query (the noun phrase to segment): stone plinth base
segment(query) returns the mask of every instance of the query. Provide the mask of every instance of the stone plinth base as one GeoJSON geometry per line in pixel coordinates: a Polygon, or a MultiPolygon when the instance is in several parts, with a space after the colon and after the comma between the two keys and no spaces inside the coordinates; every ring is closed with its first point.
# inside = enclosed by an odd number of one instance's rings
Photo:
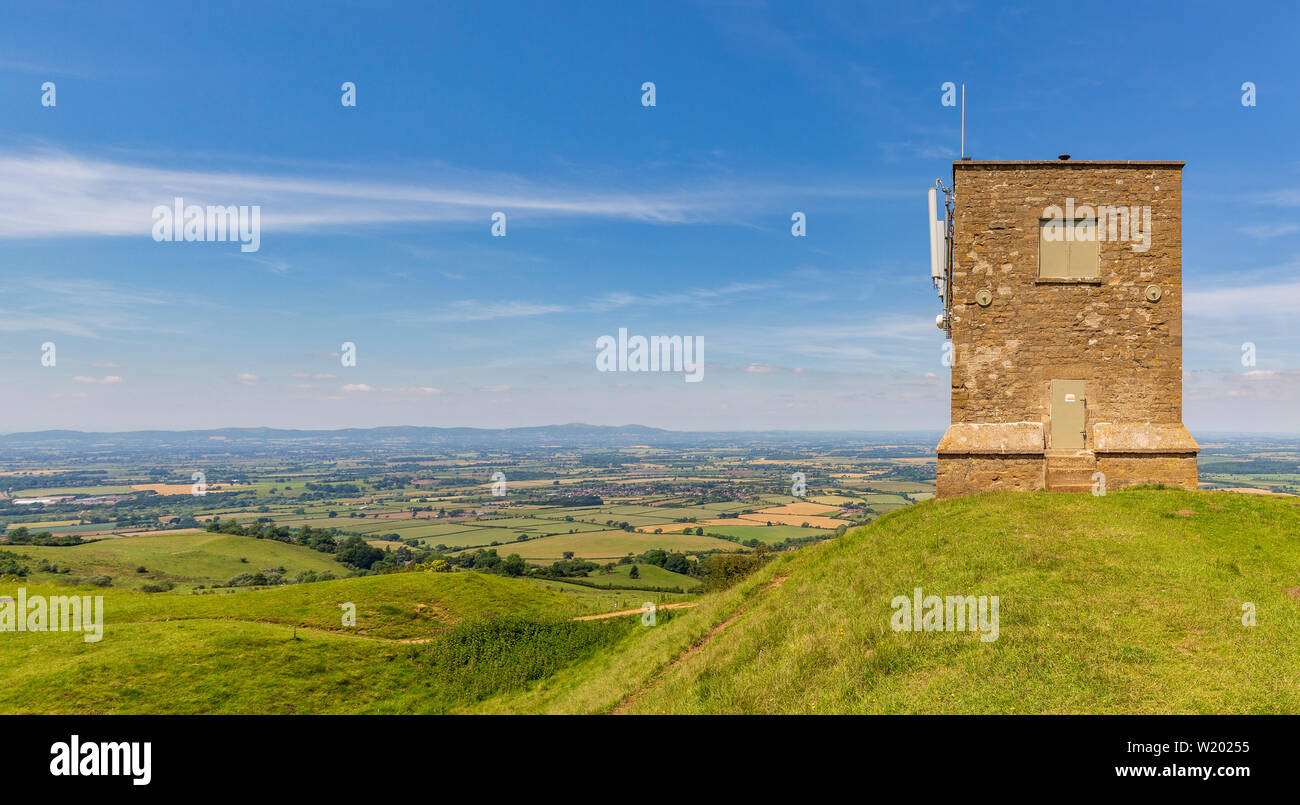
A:
{"type": "Polygon", "coordinates": [[[1158,484],[1185,489],[1198,488],[1197,455],[1200,448],[1180,423],[1098,423],[1089,429],[1088,444],[1096,446],[1079,450],[1054,450],[1044,444],[1042,423],[1014,423],[964,423],[951,426],[938,447],[936,498],[948,498],[988,490],[1084,492],[1103,487],[1108,491],[1136,485],[1158,484]]]}

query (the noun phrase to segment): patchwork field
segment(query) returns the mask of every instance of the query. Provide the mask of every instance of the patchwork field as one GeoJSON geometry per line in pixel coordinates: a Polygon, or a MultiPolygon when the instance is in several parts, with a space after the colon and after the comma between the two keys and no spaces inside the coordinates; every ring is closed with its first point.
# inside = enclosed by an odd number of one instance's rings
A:
{"type": "Polygon", "coordinates": [[[761,526],[756,524],[744,525],[742,520],[727,520],[718,522],[731,523],[731,525],[711,525],[706,528],[706,534],[717,534],[734,537],[743,541],[754,539],[771,544],[787,539],[802,539],[810,537],[833,537],[835,532],[831,530],[788,525],[761,526]]]}
{"type": "Polygon", "coordinates": [[[569,535],[561,535],[505,544],[496,548],[501,555],[516,553],[527,561],[549,563],[563,559],[565,553],[570,552],[576,557],[595,562],[605,562],[657,548],[686,553],[711,550],[734,551],[740,549],[736,543],[705,536],[675,534],[649,535],[637,532],[625,532],[621,530],[611,530],[569,535]]]}
{"type": "Polygon", "coordinates": [[[759,510],[759,514],[768,515],[772,514],[797,516],[802,515],[821,515],[837,511],[840,507],[814,502],[798,502],[759,510]]]}
{"type": "MultiPolygon", "coordinates": [[[[737,519],[760,525],[764,524],[801,526],[805,523],[814,528],[834,529],[841,525],[848,525],[848,521],[824,516],[766,513],[762,511],[754,514],[740,514],[737,519]]],[[[709,525],[726,525],[737,520],[716,520],[709,521],[709,525]]]]}
{"type": "MultiPolygon", "coordinates": [[[[205,462],[213,494],[196,499],[172,449],[129,461],[69,455],[52,476],[10,475],[23,498],[62,490],[85,501],[19,506],[0,499],[0,526],[65,536],[141,532],[65,547],[2,543],[0,594],[81,592],[105,597],[105,640],[93,645],[67,633],[6,634],[0,641],[0,712],[395,712],[752,713],[863,712],[1295,712],[1297,606],[1296,499],[1284,495],[1133,491],[1093,496],[995,495],[913,505],[932,496],[933,439],[890,459],[878,445],[846,445],[838,438],[823,447],[610,448],[414,449],[325,458],[329,440],[291,458],[222,457],[205,462]],[[888,602],[915,588],[1002,596],[1001,637],[990,646],[967,634],[897,634],[888,627],[888,602]],[[335,580],[215,589],[235,576],[280,568],[333,574],[335,580]],[[488,495],[484,483],[497,470],[513,479],[504,498],[488,495]],[[230,534],[179,528],[218,515],[230,534]],[[647,600],[661,606],[656,627],[641,627],[640,608],[647,600]],[[793,471],[807,475],[807,497],[789,496],[793,471]],[[1258,605],[1258,626],[1241,626],[1242,601],[1258,605]],[[348,604],[356,607],[357,625],[345,626],[341,616],[348,604]],[[272,525],[330,535],[262,532],[272,525]],[[96,576],[110,576],[109,587],[87,585],[96,576]],[[592,571],[565,554],[603,566],[592,571]],[[111,490],[123,500],[95,501],[111,490]]],[[[1300,477],[1286,449],[1219,462],[1214,482],[1262,492],[1285,492],[1300,477]]],[[[42,451],[9,462],[39,472],[55,461],[42,451]]]]}
{"type": "MultiPolygon", "coordinates": [[[[660,447],[568,447],[340,449],[330,433],[301,453],[278,442],[247,455],[221,441],[202,460],[167,443],[155,453],[116,454],[109,439],[87,447],[96,457],[42,445],[5,454],[0,435],[0,470],[19,498],[71,496],[58,503],[17,505],[0,495],[0,534],[27,528],[18,545],[0,541],[0,595],[20,584],[30,592],[83,592],[106,597],[105,640],[92,646],[75,635],[37,633],[0,641],[0,712],[270,712],[448,712],[471,707],[503,692],[521,692],[601,650],[647,638],[638,616],[645,601],[684,607],[658,612],[658,629],[694,606],[701,590],[724,586],[769,558],[836,535],[836,527],[867,522],[883,509],[868,506],[868,493],[837,482],[834,473],[862,468],[854,457],[831,455],[843,442],[792,451],[733,446],[688,450],[660,447]],[[793,471],[808,475],[808,496],[790,496],[793,471]],[[72,547],[28,544],[71,536],[95,540],[72,547]],[[206,471],[207,495],[191,495],[194,467],[206,471]],[[499,471],[509,479],[506,496],[491,495],[491,479],[499,471]],[[343,625],[343,604],[356,606],[357,626],[343,625]]],[[[887,478],[888,460],[874,459],[874,477],[887,478]]]]}

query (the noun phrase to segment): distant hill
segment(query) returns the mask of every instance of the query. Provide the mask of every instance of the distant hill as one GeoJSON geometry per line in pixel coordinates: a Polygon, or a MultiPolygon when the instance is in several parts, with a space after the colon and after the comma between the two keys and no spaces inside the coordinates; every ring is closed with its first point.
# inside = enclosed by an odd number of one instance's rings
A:
{"type": "Polygon", "coordinates": [[[574,423],[570,424],[499,429],[422,427],[406,426],[328,430],[304,430],[261,428],[232,428],[174,431],[85,432],[69,430],[51,430],[0,435],[0,457],[55,452],[104,453],[118,456],[161,451],[177,454],[281,455],[291,453],[327,456],[341,453],[410,451],[415,454],[422,449],[477,449],[538,448],[552,446],[580,448],[612,448],[645,445],[661,447],[730,445],[734,444],[805,445],[813,444],[839,448],[894,444],[915,444],[929,450],[938,440],[941,432],[705,432],[673,431],[639,425],[601,426],[574,423]]]}

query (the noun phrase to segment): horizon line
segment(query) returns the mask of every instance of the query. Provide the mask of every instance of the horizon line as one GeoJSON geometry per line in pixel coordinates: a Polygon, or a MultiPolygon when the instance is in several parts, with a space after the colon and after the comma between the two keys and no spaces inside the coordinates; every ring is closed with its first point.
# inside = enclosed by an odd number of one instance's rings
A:
{"type": "MultiPolygon", "coordinates": [[[[109,430],[82,430],[70,428],[53,428],[23,431],[0,431],[0,437],[54,433],[68,433],[88,435],[115,435],[139,433],[199,433],[213,431],[243,431],[270,430],[303,433],[319,432],[368,431],[405,428],[411,429],[497,431],[551,428],[578,427],[614,430],[636,428],[667,433],[700,434],[772,434],[776,433],[817,434],[943,433],[943,428],[818,429],[741,429],[733,430],[703,429],[697,430],[666,428],[633,423],[618,425],[595,425],[583,422],[568,422],[537,425],[520,425],[496,427],[461,425],[389,425],[310,428],[281,427],[265,425],[257,426],[214,426],[190,428],[109,430]]],[[[1300,437],[1300,431],[1201,430],[1195,429],[1205,434],[1300,437]]]]}

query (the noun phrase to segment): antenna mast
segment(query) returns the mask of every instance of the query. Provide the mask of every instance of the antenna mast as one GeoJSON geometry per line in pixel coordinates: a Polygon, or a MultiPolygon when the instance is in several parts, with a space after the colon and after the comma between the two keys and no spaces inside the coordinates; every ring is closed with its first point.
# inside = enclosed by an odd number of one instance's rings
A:
{"type": "Polygon", "coordinates": [[[965,155],[964,150],[965,134],[964,130],[965,110],[965,86],[963,82],[961,89],[962,93],[961,104],[961,156],[964,160],[965,155]]]}

